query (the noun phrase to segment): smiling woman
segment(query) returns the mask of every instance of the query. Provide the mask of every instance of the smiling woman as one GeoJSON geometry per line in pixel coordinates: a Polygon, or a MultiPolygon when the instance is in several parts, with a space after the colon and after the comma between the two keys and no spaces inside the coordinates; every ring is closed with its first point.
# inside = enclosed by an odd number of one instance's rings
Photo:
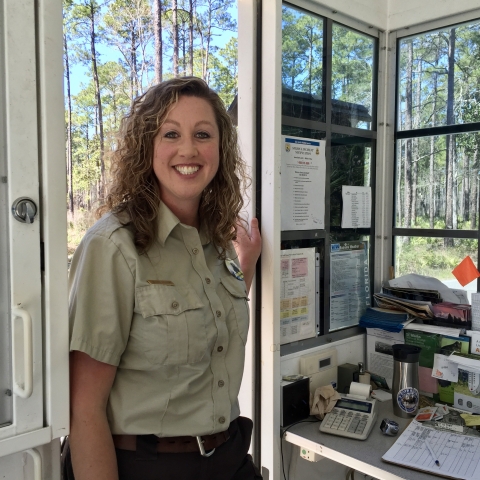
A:
{"type": "Polygon", "coordinates": [[[160,198],[183,223],[199,228],[198,210],[202,194],[217,172],[219,164],[219,132],[212,107],[207,101],[201,98],[190,96],[182,96],[169,113],[154,140],[153,168],[160,187],[160,198]]]}
{"type": "Polygon", "coordinates": [[[135,101],[123,122],[113,160],[113,183],[100,219],[86,234],[75,253],[70,271],[71,435],[64,457],[64,479],[175,480],[179,478],[201,480],[252,480],[261,478],[248,454],[253,422],[239,415],[238,395],[242,378],[249,321],[248,294],[261,244],[256,218],[251,221],[251,232],[238,215],[243,204],[241,193],[246,180],[244,164],[239,155],[235,130],[220,98],[200,79],[189,77],[167,81],[153,87],[135,101]]]}

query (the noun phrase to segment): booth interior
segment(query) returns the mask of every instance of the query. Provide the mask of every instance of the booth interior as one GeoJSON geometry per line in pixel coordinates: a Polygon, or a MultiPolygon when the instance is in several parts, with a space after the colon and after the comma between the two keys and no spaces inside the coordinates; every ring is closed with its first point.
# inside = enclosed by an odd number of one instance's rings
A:
{"type": "Polygon", "coordinates": [[[475,2],[401,1],[327,1],[287,1],[272,10],[274,18],[263,18],[262,56],[277,51],[262,66],[262,127],[261,209],[264,244],[261,269],[262,301],[262,398],[274,398],[274,408],[261,406],[263,476],[281,479],[432,479],[438,476],[462,479],[480,478],[480,357],[479,230],[480,64],[480,10],[475,2]],[[270,431],[280,432],[280,442],[266,447],[270,431]],[[275,378],[264,381],[272,370],[275,378]]]}

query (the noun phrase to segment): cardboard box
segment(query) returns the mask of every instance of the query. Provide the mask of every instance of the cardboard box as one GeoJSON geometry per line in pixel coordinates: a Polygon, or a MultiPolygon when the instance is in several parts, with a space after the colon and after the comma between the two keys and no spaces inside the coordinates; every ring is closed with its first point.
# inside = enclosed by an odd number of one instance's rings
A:
{"type": "MultiPolygon", "coordinates": [[[[450,355],[452,352],[469,353],[469,337],[458,337],[442,336],[439,353],[446,355],[450,355]]],[[[438,380],[438,390],[440,402],[455,405],[455,395],[456,383],[452,383],[441,380],[438,380]]],[[[459,370],[459,382],[460,380],[460,368],[459,370]]]]}
{"type": "MultiPolygon", "coordinates": [[[[454,407],[473,413],[480,413],[480,388],[478,387],[472,391],[473,386],[469,383],[469,372],[459,367],[459,375],[458,382],[452,385],[454,388],[454,407]]],[[[477,371],[477,377],[479,374],[477,371]]]]}

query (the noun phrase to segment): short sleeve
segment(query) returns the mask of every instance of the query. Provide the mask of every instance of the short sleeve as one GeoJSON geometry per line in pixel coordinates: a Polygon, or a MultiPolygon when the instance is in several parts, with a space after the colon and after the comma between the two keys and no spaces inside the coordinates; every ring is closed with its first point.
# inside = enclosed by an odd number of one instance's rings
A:
{"type": "Polygon", "coordinates": [[[123,352],[127,344],[132,320],[134,305],[135,279],[119,246],[110,238],[93,233],[87,233],[74,254],[69,276],[69,310],[70,332],[70,351],[76,350],[81,351],[98,361],[118,366],[123,352]]]}

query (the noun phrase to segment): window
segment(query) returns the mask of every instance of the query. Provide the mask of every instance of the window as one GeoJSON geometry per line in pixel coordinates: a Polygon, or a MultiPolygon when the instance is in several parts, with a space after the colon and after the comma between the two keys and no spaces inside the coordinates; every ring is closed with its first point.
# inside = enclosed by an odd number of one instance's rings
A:
{"type": "MultiPolygon", "coordinates": [[[[359,229],[341,228],[342,208],[342,185],[357,186],[370,186],[374,195],[374,174],[376,139],[376,104],[377,38],[285,2],[282,12],[282,135],[326,140],[326,161],[325,230],[283,231],[281,249],[315,247],[320,254],[320,335],[328,335],[332,338],[331,332],[338,329],[331,323],[330,308],[330,245],[346,241],[367,241],[370,265],[373,265],[373,210],[371,228],[359,229]]],[[[282,355],[319,344],[319,338],[305,340],[298,345],[288,344],[282,346],[282,355]]],[[[353,331],[347,326],[340,334],[351,335],[353,331]]]]}
{"type": "MultiPolygon", "coordinates": [[[[451,287],[461,287],[450,272],[468,254],[476,264],[478,260],[479,224],[478,220],[480,171],[479,155],[480,137],[480,20],[468,23],[453,25],[437,30],[398,39],[398,60],[396,122],[395,215],[393,232],[394,240],[395,272],[397,276],[409,273],[415,273],[437,277],[451,287]]],[[[466,289],[476,291],[476,285],[473,281],[466,289]]]]}

